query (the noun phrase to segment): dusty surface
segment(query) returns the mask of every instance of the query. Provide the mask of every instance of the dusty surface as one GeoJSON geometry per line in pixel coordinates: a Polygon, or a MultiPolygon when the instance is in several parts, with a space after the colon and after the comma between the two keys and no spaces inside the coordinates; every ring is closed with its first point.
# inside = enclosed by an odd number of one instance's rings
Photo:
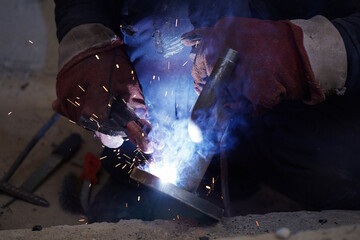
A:
{"type": "MultiPolygon", "coordinates": [[[[55,84],[57,69],[57,42],[55,32],[56,31],[53,12],[54,6],[53,1],[40,1],[4,0],[0,9],[0,94],[1,98],[0,107],[0,153],[1,157],[0,166],[0,178],[4,175],[7,170],[27,144],[53,113],[51,104],[55,97],[55,84]]],[[[49,201],[51,206],[48,208],[38,207],[18,200],[8,208],[0,208],[0,229],[27,228],[37,224],[48,226],[64,224],[78,224],[81,217],[62,211],[60,207],[58,194],[63,179],[68,173],[72,172],[80,176],[83,157],[86,152],[100,153],[102,148],[100,142],[94,138],[93,134],[71,123],[64,118],[60,118],[56,124],[51,128],[30,153],[21,166],[12,177],[9,182],[16,186],[20,186],[50,155],[55,146],[72,133],[76,132],[81,134],[83,141],[80,151],[68,162],[60,166],[35,192],[49,201]]],[[[12,199],[0,192],[0,206],[12,199]]]]}
{"type": "Polygon", "coordinates": [[[189,222],[183,221],[161,221],[145,222],[138,220],[123,220],[117,223],[100,223],[78,226],[60,226],[47,228],[37,232],[31,231],[31,229],[13,230],[8,230],[0,232],[2,239],[64,239],[100,239],[104,240],[109,239],[198,239],[202,240],[217,239],[280,239],[274,236],[275,231],[282,227],[286,227],[290,229],[292,234],[290,239],[320,239],[324,240],[339,239],[359,239],[360,235],[360,216],[358,212],[342,211],[325,211],[323,212],[305,212],[283,213],[273,213],[262,215],[257,215],[229,218],[224,219],[222,223],[218,223],[210,226],[195,226],[189,222]],[[255,237],[252,235],[260,235],[255,237]],[[313,231],[321,229],[320,231],[313,231]]]}

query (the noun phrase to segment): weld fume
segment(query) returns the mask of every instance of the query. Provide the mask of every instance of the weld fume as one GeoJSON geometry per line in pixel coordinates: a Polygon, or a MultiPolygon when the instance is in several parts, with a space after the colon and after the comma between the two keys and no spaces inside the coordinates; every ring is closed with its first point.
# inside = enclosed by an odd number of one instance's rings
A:
{"type": "Polygon", "coordinates": [[[160,138],[164,145],[163,149],[157,150],[153,153],[149,164],[143,167],[145,170],[157,176],[166,182],[170,182],[179,186],[182,185],[181,182],[186,174],[182,171],[188,167],[193,166],[194,156],[196,150],[196,146],[189,137],[187,131],[187,119],[180,120],[175,120],[171,125],[161,125],[154,131],[150,132],[150,138],[158,139],[160,138]]]}

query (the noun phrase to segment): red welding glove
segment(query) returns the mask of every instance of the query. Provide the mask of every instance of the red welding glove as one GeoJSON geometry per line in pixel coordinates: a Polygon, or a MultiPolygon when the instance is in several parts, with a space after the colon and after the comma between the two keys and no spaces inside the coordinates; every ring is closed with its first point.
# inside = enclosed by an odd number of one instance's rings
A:
{"type": "Polygon", "coordinates": [[[209,76],[222,50],[226,48],[231,48],[239,52],[239,59],[230,81],[226,88],[232,99],[230,103],[231,107],[238,110],[243,108],[244,104],[254,110],[272,109],[282,99],[295,100],[299,99],[308,104],[315,104],[324,100],[325,96],[315,79],[303,43],[302,29],[288,21],[276,21],[229,17],[219,20],[214,27],[196,29],[183,35],[182,40],[186,46],[195,46],[196,55],[192,72],[195,88],[198,94],[202,91],[202,87],[206,82],[205,78],[209,76]]]}
{"type": "MultiPolygon", "coordinates": [[[[143,131],[150,129],[150,124],[145,120],[147,116],[147,111],[143,95],[136,75],[131,67],[125,51],[125,47],[121,39],[115,37],[103,39],[102,27],[94,27],[90,28],[94,34],[100,35],[99,39],[103,40],[101,44],[84,50],[72,57],[61,67],[61,71],[58,73],[56,86],[57,98],[53,105],[53,109],[57,112],[67,117],[73,121],[88,129],[93,130],[103,143],[109,147],[119,147],[127,135],[133,143],[141,148],[146,152],[152,151],[146,143],[147,139],[138,140],[144,137],[143,131]],[[145,145],[141,143],[145,141],[145,145]]],[[[65,37],[60,44],[67,44],[72,46],[60,48],[60,57],[67,58],[69,50],[79,48],[73,46],[73,39],[80,39],[79,34],[84,32],[88,33],[89,27],[85,31],[81,25],[74,34],[74,31],[70,32],[71,37],[65,37]]],[[[85,46],[90,41],[85,39],[85,46]]],[[[81,48],[83,42],[77,43],[81,48]]]]}

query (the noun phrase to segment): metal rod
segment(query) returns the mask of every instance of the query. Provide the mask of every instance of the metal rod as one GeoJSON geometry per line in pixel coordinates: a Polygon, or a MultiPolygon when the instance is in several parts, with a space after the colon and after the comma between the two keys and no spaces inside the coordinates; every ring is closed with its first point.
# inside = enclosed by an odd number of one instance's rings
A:
{"type": "Polygon", "coordinates": [[[28,154],[36,144],[50,128],[58,119],[61,116],[55,112],[46,123],[36,134],[21,153],[20,154],[16,160],[2,179],[3,182],[7,182],[22,163],[28,154]]]}

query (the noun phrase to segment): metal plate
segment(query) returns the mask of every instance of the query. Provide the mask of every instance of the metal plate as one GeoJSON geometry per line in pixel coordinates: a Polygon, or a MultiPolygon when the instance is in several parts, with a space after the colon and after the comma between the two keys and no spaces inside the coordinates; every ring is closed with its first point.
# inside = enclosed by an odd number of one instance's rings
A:
{"type": "Polygon", "coordinates": [[[143,184],[157,191],[161,192],[174,198],[189,206],[214,219],[219,220],[222,218],[223,214],[223,209],[222,209],[215,205],[173,184],[172,183],[164,182],[156,176],[149,173],[138,168],[134,168],[130,176],[130,178],[143,184]]]}

